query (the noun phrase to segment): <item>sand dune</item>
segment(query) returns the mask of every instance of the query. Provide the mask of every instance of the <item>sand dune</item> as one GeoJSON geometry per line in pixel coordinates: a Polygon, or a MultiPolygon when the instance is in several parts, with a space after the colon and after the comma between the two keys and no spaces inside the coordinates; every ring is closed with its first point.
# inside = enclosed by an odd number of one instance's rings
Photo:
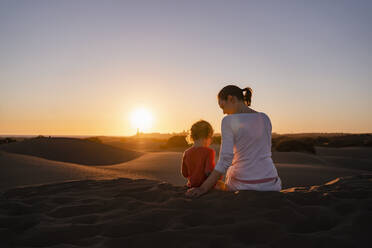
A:
{"type": "Polygon", "coordinates": [[[13,189],[2,194],[0,198],[0,247],[149,247],[308,247],[370,247],[370,231],[372,227],[371,203],[372,199],[372,175],[341,178],[324,185],[292,188],[281,192],[259,192],[251,191],[229,192],[213,191],[197,199],[189,199],[184,196],[185,188],[155,181],[123,179],[97,181],[89,180],[13,189]]]}
{"type": "Polygon", "coordinates": [[[137,159],[127,162],[119,164],[109,166],[105,166],[103,169],[110,172],[117,172],[130,173],[145,178],[166,181],[172,184],[177,185],[184,185],[186,182],[186,180],[181,174],[180,168],[181,170],[182,153],[178,152],[155,152],[151,153],[147,153],[137,159]]]}
{"type": "MultiPolygon", "coordinates": [[[[175,185],[180,186],[185,184],[186,180],[180,173],[180,165],[182,157],[182,153],[178,152],[161,152],[147,153],[136,159],[127,162],[114,165],[104,166],[86,166],[77,164],[53,161],[49,160],[25,155],[13,154],[4,152],[0,157],[0,190],[25,185],[58,182],[69,180],[96,179],[105,179],[122,177],[137,178],[143,178],[155,180],[166,181],[175,185]]],[[[316,184],[322,184],[337,177],[355,175],[367,172],[363,170],[346,169],[323,165],[296,164],[276,163],[276,167],[282,180],[283,188],[298,186],[308,186],[316,184]]]]}
{"type": "Polygon", "coordinates": [[[330,156],[322,156],[322,160],[323,158],[326,162],[328,167],[329,166],[341,168],[358,169],[372,171],[372,160],[370,159],[362,159],[346,157],[330,156]]]}
{"type": "Polygon", "coordinates": [[[318,147],[316,148],[317,154],[310,154],[298,152],[273,152],[272,155],[273,161],[277,164],[281,163],[288,164],[317,165],[320,165],[328,167],[343,168],[347,169],[364,170],[372,171],[372,148],[362,147],[333,148],[332,148],[318,147]]]}
{"type": "Polygon", "coordinates": [[[353,169],[359,169],[372,171],[372,147],[354,147],[336,148],[320,147],[316,147],[317,156],[321,158],[329,166],[346,168],[353,169]]]}
{"type": "Polygon", "coordinates": [[[275,163],[279,175],[282,181],[282,187],[283,189],[291,187],[300,186],[309,186],[317,184],[323,184],[338,177],[342,177],[356,175],[365,173],[369,173],[369,171],[363,170],[348,169],[344,168],[333,167],[322,165],[315,165],[293,164],[289,164],[275,163]]]}
{"type": "Polygon", "coordinates": [[[71,163],[54,161],[32,156],[26,155],[9,153],[0,151],[0,190],[3,190],[19,186],[27,185],[42,184],[74,180],[95,179],[105,179],[123,177],[138,178],[142,178],[141,176],[133,174],[129,172],[123,172],[111,170],[103,170],[104,166],[88,166],[71,163]]]}
{"type": "Polygon", "coordinates": [[[40,184],[65,181],[66,180],[77,180],[93,178],[105,178],[105,174],[102,173],[100,169],[97,169],[91,166],[87,166],[63,162],[59,162],[26,155],[15,154],[2,152],[0,150],[0,189],[6,189],[18,186],[34,184],[40,184]]]}
{"type": "Polygon", "coordinates": [[[315,147],[317,155],[322,156],[343,157],[345,157],[357,159],[363,159],[372,160],[372,147],[344,147],[340,148],[322,147],[315,147]]]}
{"type": "MultiPolygon", "coordinates": [[[[105,166],[104,170],[111,171],[129,173],[136,175],[140,177],[159,180],[166,181],[175,185],[184,185],[185,181],[180,172],[180,162],[182,158],[182,153],[176,152],[157,152],[155,153],[148,153],[137,159],[128,162],[110,166],[105,166]]],[[[282,181],[283,188],[298,186],[308,186],[316,184],[322,184],[337,177],[355,175],[367,172],[363,170],[347,169],[315,164],[305,164],[275,163],[277,169],[282,181]]],[[[305,162],[301,157],[302,155],[297,156],[297,153],[286,154],[287,158],[283,161],[290,161],[305,162]],[[294,155],[295,155],[293,159],[289,158],[294,155]]],[[[303,157],[307,158],[305,153],[303,157]]]]}
{"type": "Polygon", "coordinates": [[[8,189],[19,186],[37,184],[41,184],[73,180],[96,179],[105,179],[122,177],[137,178],[143,178],[155,180],[164,180],[179,186],[185,184],[186,180],[180,173],[180,160],[182,157],[182,153],[166,152],[147,153],[140,157],[131,161],[110,166],[88,166],[71,163],[61,162],[55,161],[27,155],[9,153],[0,151],[0,190],[8,189]]]}
{"type": "Polygon", "coordinates": [[[104,144],[82,139],[70,138],[34,138],[25,140],[24,141],[1,145],[0,149],[8,152],[29,155],[45,158],[51,160],[74,163],[88,165],[104,165],[115,164],[128,161],[143,155],[139,152],[125,149],[121,149],[104,144]]]}
{"type": "Polygon", "coordinates": [[[276,163],[297,164],[308,164],[315,165],[313,164],[320,165],[324,165],[328,163],[323,159],[323,158],[313,154],[304,153],[300,152],[272,152],[272,158],[275,164],[276,163]]]}

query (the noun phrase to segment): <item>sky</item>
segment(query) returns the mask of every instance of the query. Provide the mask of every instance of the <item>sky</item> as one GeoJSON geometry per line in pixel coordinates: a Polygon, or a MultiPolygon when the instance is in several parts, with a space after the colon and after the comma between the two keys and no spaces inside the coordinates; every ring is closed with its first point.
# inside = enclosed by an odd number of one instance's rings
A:
{"type": "Polygon", "coordinates": [[[344,1],[340,0],[244,1],[227,0],[181,1],[96,1],[66,0],[26,1],[0,0],[0,134],[71,135],[132,135],[137,131],[130,119],[131,113],[140,108],[147,109],[152,115],[153,122],[144,132],[178,132],[189,129],[194,122],[203,119],[211,123],[216,132],[220,132],[221,121],[224,116],[217,103],[217,93],[226,85],[233,84],[242,88],[250,86],[253,90],[252,108],[269,116],[275,133],[325,132],[338,132],[359,133],[372,132],[372,69],[372,1],[354,0],[344,1]]]}

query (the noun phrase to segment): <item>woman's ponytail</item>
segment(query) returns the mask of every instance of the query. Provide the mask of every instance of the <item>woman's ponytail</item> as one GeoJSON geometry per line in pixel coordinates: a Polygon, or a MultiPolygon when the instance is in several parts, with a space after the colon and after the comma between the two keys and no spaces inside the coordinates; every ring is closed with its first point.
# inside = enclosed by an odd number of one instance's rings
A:
{"type": "Polygon", "coordinates": [[[247,88],[242,89],[243,97],[243,99],[246,105],[249,106],[251,105],[252,89],[249,87],[245,87],[247,88]]]}

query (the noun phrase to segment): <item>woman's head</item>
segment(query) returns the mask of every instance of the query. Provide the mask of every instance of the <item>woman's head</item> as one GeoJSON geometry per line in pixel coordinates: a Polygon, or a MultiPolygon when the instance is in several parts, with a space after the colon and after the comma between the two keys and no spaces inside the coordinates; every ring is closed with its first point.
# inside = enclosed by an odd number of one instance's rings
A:
{"type": "Polygon", "coordinates": [[[218,103],[224,113],[229,114],[235,113],[240,104],[244,104],[248,106],[251,106],[252,89],[249,87],[242,89],[240,87],[233,85],[228,85],[221,89],[219,93],[218,94],[218,103]]]}
{"type": "Polygon", "coordinates": [[[195,142],[196,140],[200,140],[204,139],[208,140],[209,144],[211,143],[212,138],[214,131],[210,123],[206,121],[202,120],[196,122],[192,125],[190,135],[189,137],[190,141],[195,142]]]}

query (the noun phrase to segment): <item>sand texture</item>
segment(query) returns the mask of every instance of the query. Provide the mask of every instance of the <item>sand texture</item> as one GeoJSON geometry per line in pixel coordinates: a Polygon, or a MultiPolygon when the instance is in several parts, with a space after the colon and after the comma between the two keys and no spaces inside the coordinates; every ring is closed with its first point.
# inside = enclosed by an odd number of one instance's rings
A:
{"type": "Polygon", "coordinates": [[[193,200],[184,196],[185,188],[162,182],[142,179],[86,180],[12,189],[2,193],[0,200],[0,247],[338,247],[368,247],[372,225],[372,175],[361,175],[336,179],[326,184],[312,187],[298,187],[276,192],[262,192],[248,191],[230,192],[214,191],[193,200]]]}

